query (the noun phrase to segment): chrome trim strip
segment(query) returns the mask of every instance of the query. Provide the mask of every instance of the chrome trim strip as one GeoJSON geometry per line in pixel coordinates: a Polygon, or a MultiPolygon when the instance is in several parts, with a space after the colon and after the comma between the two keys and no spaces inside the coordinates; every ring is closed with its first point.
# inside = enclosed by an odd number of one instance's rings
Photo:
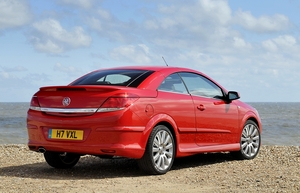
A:
{"type": "Polygon", "coordinates": [[[30,106],[30,109],[33,110],[37,111],[41,111],[40,107],[30,106]]]}
{"type": "Polygon", "coordinates": [[[42,112],[60,113],[92,113],[96,112],[98,108],[68,108],[70,109],[64,108],[65,109],[61,108],[48,108],[42,107],[40,108],[42,112]]]}
{"type": "Polygon", "coordinates": [[[99,112],[109,112],[121,110],[126,109],[123,107],[119,108],[100,108],[96,111],[99,112]]]}

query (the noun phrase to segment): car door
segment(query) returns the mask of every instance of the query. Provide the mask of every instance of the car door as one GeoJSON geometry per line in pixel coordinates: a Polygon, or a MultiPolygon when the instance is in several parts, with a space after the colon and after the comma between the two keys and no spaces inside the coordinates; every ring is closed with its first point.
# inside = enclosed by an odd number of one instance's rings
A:
{"type": "Polygon", "coordinates": [[[207,78],[199,74],[191,73],[183,72],[185,73],[179,73],[185,83],[188,90],[192,98],[194,103],[194,107],[196,114],[196,138],[195,140],[198,146],[217,145],[233,143],[236,139],[237,132],[238,128],[238,111],[237,106],[233,103],[229,103],[225,102],[224,97],[225,99],[222,89],[213,82],[207,78]]]}
{"type": "Polygon", "coordinates": [[[195,138],[196,128],[195,117],[194,104],[192,99],[180,77],[176,72],[166,77],[164,81],[160,85],[157,90],[158,90],[158,99],[154,107],[156,113],[166,114],[172,118],[175,122],[178,130],[179,136],[178,140],[179,149],[181,150],[195,145],[195,138]]]}

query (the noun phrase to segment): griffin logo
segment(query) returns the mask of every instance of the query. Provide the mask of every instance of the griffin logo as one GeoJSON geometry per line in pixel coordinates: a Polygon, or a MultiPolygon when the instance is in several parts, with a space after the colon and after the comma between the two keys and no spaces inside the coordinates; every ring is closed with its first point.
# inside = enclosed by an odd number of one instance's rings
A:
{"type": "Polygon", "coordinates": [[[69,97],[65,97],[62,101],[62,103],[64,106],[68,106],[70,104],[71,100],[69,97]]]}

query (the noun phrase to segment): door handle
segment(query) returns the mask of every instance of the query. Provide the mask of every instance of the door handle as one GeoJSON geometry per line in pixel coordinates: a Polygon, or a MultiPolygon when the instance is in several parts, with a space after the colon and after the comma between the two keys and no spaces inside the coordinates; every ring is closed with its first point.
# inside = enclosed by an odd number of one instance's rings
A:
{"type": "Polygon", "coordinates": [[[197,106],[197,109],[201,111],[204,111],[206,109],[204,105],[201,104],[197,106]]]}

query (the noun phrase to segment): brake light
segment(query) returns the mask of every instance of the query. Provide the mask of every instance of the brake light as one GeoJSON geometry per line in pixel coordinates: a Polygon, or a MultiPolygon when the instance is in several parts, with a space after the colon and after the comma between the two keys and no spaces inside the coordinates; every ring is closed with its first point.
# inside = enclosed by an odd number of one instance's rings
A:
{"type": "Polygon", "coordinates": [[[137,95],[131,94],[124,94],[126,95],[113,96],[108,98],[101,106],[97,111],[98,112],[106,112],[122,110],[130,106],[139,98],[137,95]]]}
{"type": "Polygon", "coordinates": [[[33,96],[30,103],[30,109],[33,110],[37,111],[41,111],[39,102],[37,97],[35,96],[33,96]]]}

